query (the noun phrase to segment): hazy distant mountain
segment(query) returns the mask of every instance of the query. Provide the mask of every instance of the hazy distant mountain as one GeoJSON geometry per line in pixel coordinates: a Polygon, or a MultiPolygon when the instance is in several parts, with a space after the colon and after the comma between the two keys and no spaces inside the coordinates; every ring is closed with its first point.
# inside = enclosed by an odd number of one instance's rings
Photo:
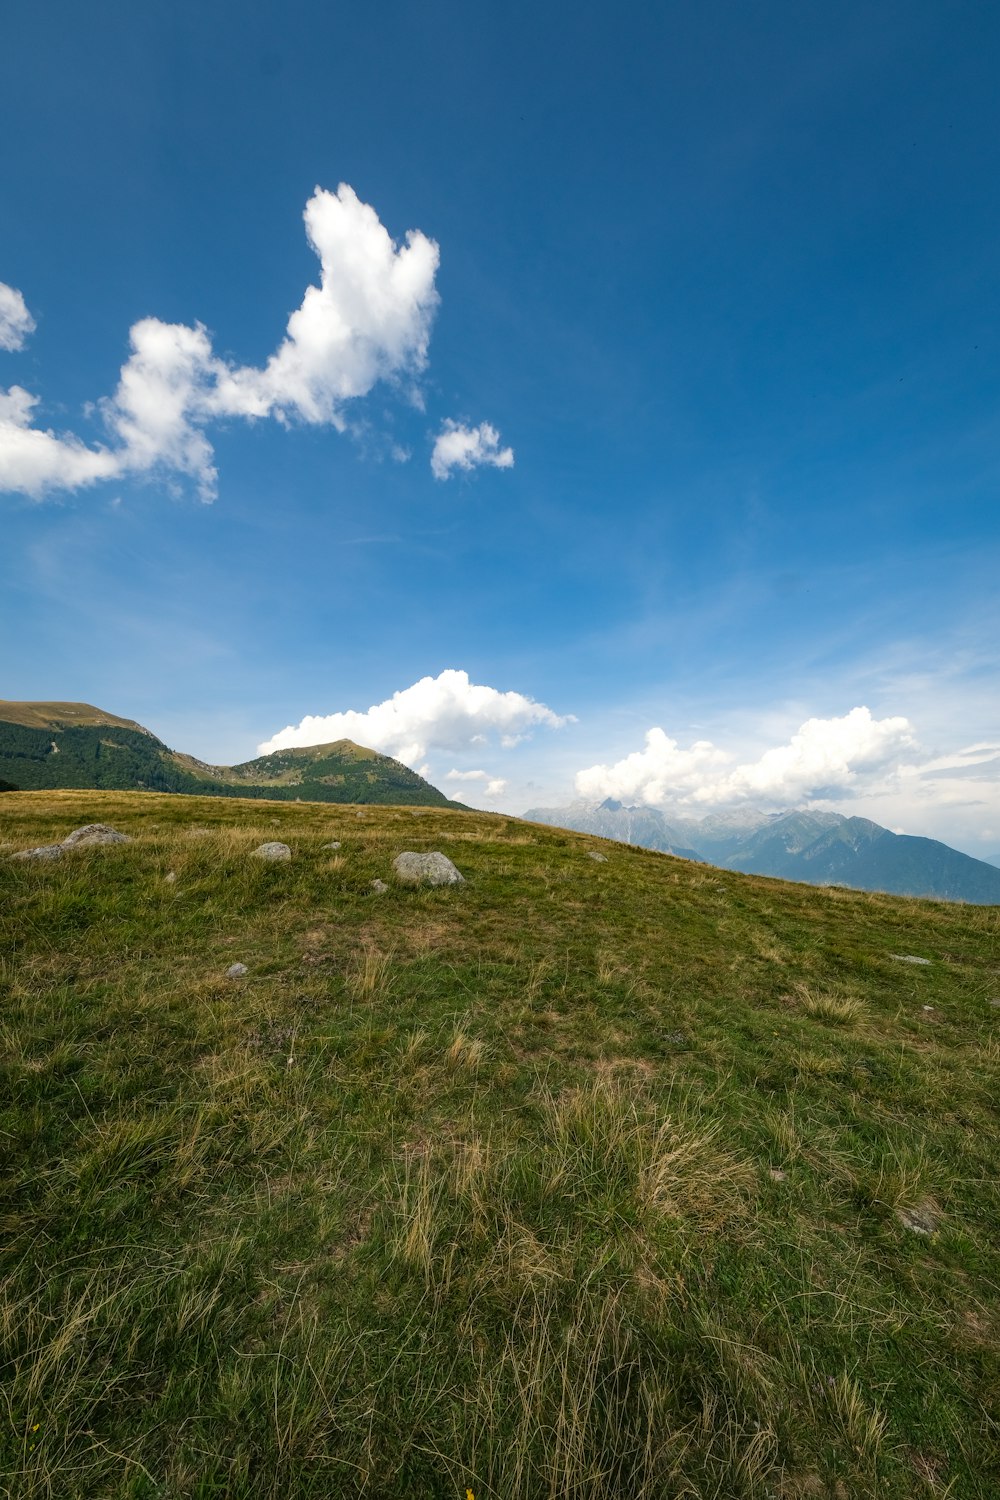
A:
{"type": "Polygon", "coordinates": [[[689,844],[685,835],[656,809],[647,807],[627,807],[610,798],[598,804],[580,801],[561,808],[535,808],[523,815],[529,820],[567,828],[696,860],[703,858],[689,844]]]}
{"type": "Polygon", "coordinates": [[[0,777],[22,790],[85,788],[113,790],[140,789],[194,794],[311,801],[460,807],[400,762],[344,739],[330,744],[285,750],[232,767],[213,766],[168,748],[143,726],[86,704],[0,701],[0,777]]]}
{"type": "Polygon", "coordinates": [[[860,889],[991,905],[1000,903],[1000,869],[930,839],[896,834],[868,820],[831,813],[798,810],[776,815],[747,810],[697,819],[668,819],[654,808],[627,807],[610,799],[602,803],[577,802],[563,808],[535,809],[525,814],[526,818],[660,850],[741,871],[819,885],[838,884],[860,889]]]}

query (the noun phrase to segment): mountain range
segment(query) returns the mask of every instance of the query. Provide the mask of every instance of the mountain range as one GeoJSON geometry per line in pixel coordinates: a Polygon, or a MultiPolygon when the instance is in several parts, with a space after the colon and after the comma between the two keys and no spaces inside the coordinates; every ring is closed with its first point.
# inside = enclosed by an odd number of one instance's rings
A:
{"type": "Polygon", "coordinates": [[[142,725],[83,703],[0,701],[0,791],[81,788],[111,790],[147,790],[205,795],[363,804],[399,804],[463,808],[400,762],[346,739],[327,744],[283,750],[231,767],[211,765],[169,748],[142,725]]]}
{"type": "Polygon", "coordinates": [[[894,833],[867,819],[822,811],[799,810],[776,814],[744,809],[698,819],[670,818],[655,808],[625,805],[611,798],[601,802],[578,801],[564,807],[531,809],[524,816],[529,820],[584,832],[731,869],[818,885],[841,885],[858,889],[1000,906],[1000,868],[964,854],[936,840],[894,833]]]}

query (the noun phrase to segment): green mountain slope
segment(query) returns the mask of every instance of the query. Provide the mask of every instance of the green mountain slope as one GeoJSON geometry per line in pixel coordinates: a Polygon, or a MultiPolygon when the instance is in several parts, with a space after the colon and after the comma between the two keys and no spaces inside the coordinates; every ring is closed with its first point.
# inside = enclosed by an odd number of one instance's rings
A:
{"type": "Polygon", "coordinates": [[[551,1500],[918,1500],[991,1500],[1000,1474],[1000,967],[996,911],[765,880],[495,815],[386,806],[371,809],[154,794],[56,791],[0,800],[0,1283],[2,1290],[0,1493],[18,1498],[296,1500],[551,1500]],[[396,881],[392,860],[401,850],[443,851],[466,879],[453,888],[413,889],[396,881]],[[119,827],[132,842],[71,850],[50,864],[5,857],[97,820],[119,827]],[[291,847],[287,864],[263,864],[252,851],[275,838],[291,847]]]}
{"type": "Polygon", "coordinates": [[[934,898],[1000,905],[1000,870],[955,850],[938,841],[916,836],[896,834],[862,818],[850,818],[806,847],[786,871],[777,867],[773,873],[824,883],[846,883],[858,889],[883,890],[934,898]]]}
{"type": "Polygon", "coordinates": [[[188,755],[171,750],[141,725],[84,704],[0,702],[0,776],[22,790],[89,788],[112,790],[136,789],[208,795],[371,804],[392,803],[459,807],[414,772],[395,760],[345,740],[326,745],[291,749],[231,767],[210,766],[188,755]]]}

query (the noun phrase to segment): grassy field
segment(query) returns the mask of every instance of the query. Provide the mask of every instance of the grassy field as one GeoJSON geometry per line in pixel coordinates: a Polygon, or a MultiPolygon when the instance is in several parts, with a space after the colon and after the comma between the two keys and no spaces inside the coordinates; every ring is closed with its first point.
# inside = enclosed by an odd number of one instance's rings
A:
{"type": "Polygon", "coordinates": [[[431,810],[261,803],[147,794],[44,792],[0,797],[0,853],[59,839],[86,821],[111,821],[135,842],[72,852],[55,864],[0,861],[0,1126],[2,1130],[0,1494],[14,1498],[447,1497],[504,1500],[688,1497],[988,1497],[1000,1494],[1000,1190],[1000,912],[760,880],[502,817],[431,810]],[[468,878],[462,887],[421,891],[394,884],[391,859],[402,849],[442,849],[468,878]],[[249,856],[259,842],[289,842],[293,862],[269,866],[249,856]]]}

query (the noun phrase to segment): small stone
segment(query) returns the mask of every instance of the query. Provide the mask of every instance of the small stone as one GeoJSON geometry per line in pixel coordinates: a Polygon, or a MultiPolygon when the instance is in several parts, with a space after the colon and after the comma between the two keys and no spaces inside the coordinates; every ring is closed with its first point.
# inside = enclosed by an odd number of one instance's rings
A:
{"type": "Polygon", "coordinates": [[[253,851],[253,856],[269,862],[291,861],[292,855],[289,845],[275,841],[263,843],[253,851]]]}
{"type": "Polygon", "coordinates": [[[595,862],[607,862],[607,856],[597,851],[588,851],[588,857],[595,862]]]}
{"type": "Polygon", "coordinates": [[[407,884],[425,884],[436,886],[464,883],[464,878],[450,859],[439,852],[420,853],[411,851],[406,851],[399,854],[394,861],[393,867],[399,879],[407,884]]]}
{"type": "Polygon", "coordinates": [[[333,840],[321,846],[323,849],[338,850],[341,848],[341,841],[333,840]]]}
{"type": "Polygon", "coordinates": [[[232,979],[240,978],[246,976],[249,971],[247,965],[237,961],[226,970],[226,977],[232,979]]]}
{"type": "Polygon", "coordinates": [[[106,824],[97,823],[84,826],[75,830],[62,841],[64,848],[69,848],[130,842],[130,838],[106,824]]]}
{"type": "Polygon", "coordinates": [[[930,965],[931,960],[919,956],[911,955],[889,954],[890,958],[901,962],[918,965],[930,965]]]}
{"type": "Polygon", "coordinates": [[[171,870],[164,875],[164,881],[169,884],[175,883],[177,879],[177,875],[175,871],[171,870]]]}
{"type": "Polygon", "coordinates": [[[897,1214],[904,1227],[912,1232],[928,1236],[934,1233],[938,1226],[938,1213],[935,1205],[926,1200],[919,1205],[898,1209],[897,1214]]]}
{"type": "Polygon", "coordinates": [[[17,860],[37,860],[48,861],[60,859],[64,852],[64,847],[60,844],[44,846],[39,846],[15,853],[10,857],[17,860]]]}
{"type": "Polygon", "coordinates": [[[769,1175],[775,1182],[783,1182],[787,1180],[788,1176],[787,1172],[782,1169],[771,1167],[769,1170],[769,1175]]]}
{"type": "Polygon", "coordinates": [[[1000,998],[996,998],[989,1000],[988,1004],[994,1008],[1000,1008],[1000,998]]]}
{"type": "Polygon", "coordinates": [[[930,1005],[924,1005],[922,1008],[924,1012],[932,1012],[934,1009],[934,1007],[930,1005]]]}
{"type": "Polygon", "coordinates": [[[370,881],[370,888],[374,894],[382,895],[388,893],[389,887],[385,882],[377,878],[370,881]]]}
{"type": "Polygon", "coordinates": [[[362,808],[358,808],[355,813],[356,818],[361,819],[365,818],[366,814],[365,810],[362,808]]]}

